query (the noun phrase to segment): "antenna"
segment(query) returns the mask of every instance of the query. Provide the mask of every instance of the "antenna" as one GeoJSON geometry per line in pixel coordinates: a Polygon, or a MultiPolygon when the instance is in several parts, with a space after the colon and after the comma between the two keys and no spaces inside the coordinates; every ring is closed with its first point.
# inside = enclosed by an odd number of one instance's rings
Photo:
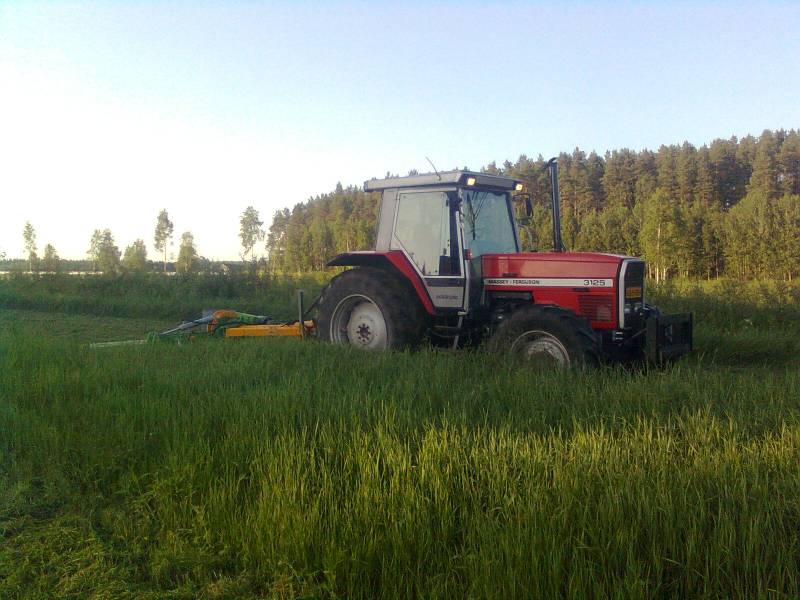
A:
{"type": "Polygon", "coordinates": [[[426,160],[430,163],[433,168],[435,173],[440,181],[441,181],[441,176],[436,168],[434,164],[429,157],[425,156],[426,160]]]}

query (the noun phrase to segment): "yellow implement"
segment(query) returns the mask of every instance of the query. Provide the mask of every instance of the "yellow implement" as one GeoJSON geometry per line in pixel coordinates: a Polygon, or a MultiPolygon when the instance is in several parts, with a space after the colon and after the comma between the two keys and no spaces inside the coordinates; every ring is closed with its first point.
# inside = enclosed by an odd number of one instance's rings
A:
{"type": "Polygon", "coordinates": [[[145,339],[135,340],[103,342],[91,344],[91,348],[100,348],[125,345],[137,345],[159,340],[169,340],[179,343],[189,342],[200,336],[222,338],[265,337],[295,337],[306,338],[315,336],[316,330],[314,320],[304,320],[306,313],[303,303],[303,293],[301,289],[298,293],[298,321],[280,323],[267,316],[249,314],[231,310],[223,310],[209,311],[201,318],[181,324],[171,329],[161,332],[150,332],[145,339]]]}
{"type": "Polygon", "coordinates": [[[308,320],[301,325],[300,323],[280,324],[243,325],[227,329],[224,332],[225,337],[300,337],[313,336],[315,333],[314,321],[308,320]]]}

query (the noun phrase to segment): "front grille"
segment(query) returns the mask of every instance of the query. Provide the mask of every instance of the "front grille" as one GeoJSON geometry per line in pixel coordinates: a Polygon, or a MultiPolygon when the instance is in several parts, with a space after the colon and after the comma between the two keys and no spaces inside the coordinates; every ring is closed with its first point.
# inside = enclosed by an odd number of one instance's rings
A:
{"type": "Polygon", "coordinates": [[[609,322],[613,321],[613,310],[614,298],[610,295],[581,295],[578,300],[580,312],[584,316],[591,321],[598,322],[609,322]]]}

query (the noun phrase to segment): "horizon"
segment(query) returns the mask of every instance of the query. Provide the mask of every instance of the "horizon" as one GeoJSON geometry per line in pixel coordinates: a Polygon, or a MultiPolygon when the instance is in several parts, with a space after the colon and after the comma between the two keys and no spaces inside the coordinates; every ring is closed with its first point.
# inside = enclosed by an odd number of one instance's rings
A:
{"type": "Polygon", "coordinates": [[[27,220],[35,227],[39,252],[50,242],[64,259],[83,260],[92,230],[110,228],[121,250],[137,238],[144,239],[150,260],[159,260],[151,239],[159,209],[166,208],[175,224],[175,240],[186,230],[193,232],[200,254],[212,260],[239,260],[238,218],[248,205],[256,207],[267,230],[274,212],[333,190],[336,184],[362,186],[364,181],[390,172],[429,171],[426,155],[443,171],[457,165],[478,169],[492,163],[582,149],[599,153],[626,148],[638,151],[687,142],[699,148],[717,139],[758,137],[763,130],[798,129],[796,102],[800,82],[789,76],[800,59],[800,6],[777,2],[758,5],[577,3],[564,8],[517,4],[468,5],[457,12],[449,2],[405,8],[344,3],[298,6],[286,3],[253,3],[231,6],[211,1],[188,6],[173,1],[154,5],[8,2],[0,5],[0,83],[6,91],[0,99],[0,159],[6,168],[0,184],[5,216],[0,223],[0,253],[24,256],[22,229],[27,220]]]}

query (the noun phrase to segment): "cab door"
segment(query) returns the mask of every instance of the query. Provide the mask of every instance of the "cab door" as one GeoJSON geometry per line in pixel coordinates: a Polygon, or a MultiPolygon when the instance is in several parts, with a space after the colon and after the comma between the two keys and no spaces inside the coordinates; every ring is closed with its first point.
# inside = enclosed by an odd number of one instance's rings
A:
{"type": "Polygon", "coordinates": [[[458,212],[458,194],[452,190],[405,190],[398,193],[393,232],[389,248],[404,251],[422,278],[436,309],[457,311],[463,308],[465,282],[459,241],[458,212]]]}

